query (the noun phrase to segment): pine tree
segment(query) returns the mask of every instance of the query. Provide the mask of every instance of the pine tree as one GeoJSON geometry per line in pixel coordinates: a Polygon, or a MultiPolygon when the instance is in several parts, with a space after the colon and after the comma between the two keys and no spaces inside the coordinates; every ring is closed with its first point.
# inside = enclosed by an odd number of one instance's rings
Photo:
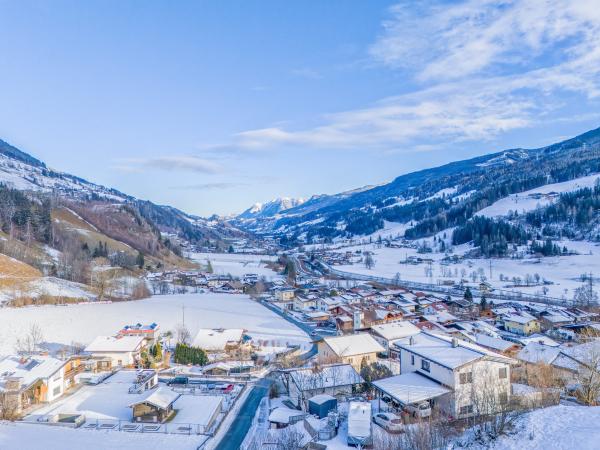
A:
{"type": "Polygon", "coordinates": [[[473,295],[470,289],[470,287],[467,287],[464,294],[464,299],[470,302],[474,301],[473,300],[473,295]]]}
{"type": "Polygon", "coordinates": [[[139,269],[143,269],[145,263],[144,256],[141,252],[138,252],[138,254],[136,260],[136,265],[137,265],[139,269]]]}

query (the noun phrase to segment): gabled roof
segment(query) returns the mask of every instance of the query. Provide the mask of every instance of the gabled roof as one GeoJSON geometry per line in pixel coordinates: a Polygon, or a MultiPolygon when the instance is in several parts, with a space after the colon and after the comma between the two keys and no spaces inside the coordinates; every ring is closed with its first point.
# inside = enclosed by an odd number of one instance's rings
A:
{"type": "Polygon", "coordinates": [[[418,355],[442,366],[453,370],[466,364],[485,358],[491,358],[511,364],[513,360],[503,355],[496,353],[481,346],[464,341],[423,331],[419,334],[399,341],[394,345],[405,350],[418,355]]]}
{"type": "Polygon", "coordinates": [[[193,344],[195,346],[207,350],[216,351],[223,350],[229,344],[236,344],[241,341],[244,333],[244,329],[200,329],[194,339],[193,344]]]}
{"type": "Polygon", "coordinates": [[[39,379],[48,378],[52,376],[64,366],[67,362],[48,356],[33,356],[28,358],[24,358],[17,356],[8,356],[0,360],[0,391],[4,390],[5,382],[10,378],[20,378],[21,385],[27,387],[39,379]]]}
{"type": "Polygon", "coordinates": [[[380,336],[389,341],[393,340],[400,339],[413,335],[418,334],[421,330],[409,321],[399,321],[397,322],[392,322],[384,324],[372,326],[371,328],[374,333],[380,336]]]}
{"type": "Polygon", "coordinates": [[[369,334],[362,333],[353,335],[334,337],[325,337],[324,340],[329,346],[338,356],[343,357],[373,353],[383,352],[384,348],[369,334]]]}
{"type": "Polygon", "coordinates": [[[171,405],[182,395],[166,387],[161,386],[145,398],[136,402],[130,404],[129,407],[133,407],[143,403],[150,404],[160,409],[167,409],[171,405]]]}
{"type": "Polygon", "coordinates": [[[116,337],[112,336],[97,336],[85,349],[86,352],[96,353],[125,352],[132,352],[136,350],[141,346],[145,339],[144,336],[138,335],[124,336],[120,336],[116,337]]]}

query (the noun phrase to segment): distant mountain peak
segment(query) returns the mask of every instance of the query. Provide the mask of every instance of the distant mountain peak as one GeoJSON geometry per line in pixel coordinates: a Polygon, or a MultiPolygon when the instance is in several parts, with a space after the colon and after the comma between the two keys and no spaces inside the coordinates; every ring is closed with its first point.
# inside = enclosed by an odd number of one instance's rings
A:
{"type": "Polygon", "coordinates": [[[306,202],[306,199],[300,198],[280,197],[265,203],[256,203],[236,217],[239,219],[245,219],[268,218],[272,217],[281,212],[298,206],[306,202]]]}

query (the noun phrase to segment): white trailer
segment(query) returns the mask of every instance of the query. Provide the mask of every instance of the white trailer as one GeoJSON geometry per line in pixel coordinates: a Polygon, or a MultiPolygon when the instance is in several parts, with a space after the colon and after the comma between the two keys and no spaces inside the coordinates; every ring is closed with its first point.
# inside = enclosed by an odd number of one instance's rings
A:
{"type": "Polygon", "coordinates": [[[347,441],[348,445],[354,445],[361,448],[363,447],[372,445],[371,410],[371,404],[366,402],[351,402],[349,405],[348,420],[348,434],[347,441]]]}

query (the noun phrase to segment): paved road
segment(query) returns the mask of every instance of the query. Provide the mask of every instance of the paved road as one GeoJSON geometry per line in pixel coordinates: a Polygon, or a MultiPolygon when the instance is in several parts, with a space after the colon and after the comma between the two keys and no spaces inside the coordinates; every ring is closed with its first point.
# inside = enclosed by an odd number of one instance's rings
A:
{"type": "Polygon", "coordinates": [[[229,429],[215,449],[216,450],[238,450],[242,443],[252,424],[253,420],[262,398],[268,395],[272,380],[268,379],[261,379],[252,389],[231,425],[229,429]]]}

